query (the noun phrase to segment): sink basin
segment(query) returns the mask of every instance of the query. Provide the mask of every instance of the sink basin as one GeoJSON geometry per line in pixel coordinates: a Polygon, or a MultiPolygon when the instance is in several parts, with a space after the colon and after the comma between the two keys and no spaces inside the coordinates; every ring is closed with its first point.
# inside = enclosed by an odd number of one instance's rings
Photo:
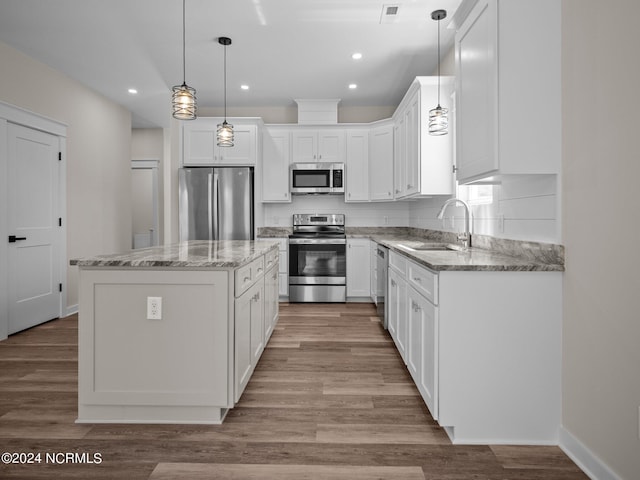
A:
{"type": "Polygon", "coordinates": [[[427,243],[419,243],[414,245],[410,245],[398,244],[398,247],[409,250],[414,251],[461,251],[465,249],[457,245],[449,244],[427,243]]]}

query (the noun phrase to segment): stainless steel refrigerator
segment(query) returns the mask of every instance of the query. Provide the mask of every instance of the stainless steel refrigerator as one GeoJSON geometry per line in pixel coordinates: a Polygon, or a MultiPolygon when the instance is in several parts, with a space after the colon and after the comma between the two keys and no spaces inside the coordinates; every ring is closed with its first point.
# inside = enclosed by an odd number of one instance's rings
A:
{"type": "Polygon", "coordinates": [[[179,241],[194,240],[254,240],[254,223],[253,192],[254,188],[253,167],[192,167],[179,169],[179,241]]]}

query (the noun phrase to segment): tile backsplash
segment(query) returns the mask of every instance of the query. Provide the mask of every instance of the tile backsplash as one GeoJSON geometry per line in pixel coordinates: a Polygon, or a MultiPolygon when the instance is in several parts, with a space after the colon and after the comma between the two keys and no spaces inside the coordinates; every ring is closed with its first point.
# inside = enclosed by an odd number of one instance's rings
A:
{"type": "MultiPolygon", "coordinates": [[[[490,195],[474,199],[472,188],[459,186],[457,196],[470,202],[473,217],[472,234],[507,239],[561,244],[560,219],[557,193],[559,178],[554,175],[531,175],[506,179],[489,189],[490,195]]],[[[263,218],[261,226],[278,227],[290,227],[293,213],[344,213],[348,227],[408,227],[457,233],[463,229],[463,207],[449,207],[443,220],[438,220],[437,215],[442,205],[450,197],[434,197],[410,201],[384,202],[346,203],[341,195],[295,196],[290,204],[263,204],[263,218]]]]}

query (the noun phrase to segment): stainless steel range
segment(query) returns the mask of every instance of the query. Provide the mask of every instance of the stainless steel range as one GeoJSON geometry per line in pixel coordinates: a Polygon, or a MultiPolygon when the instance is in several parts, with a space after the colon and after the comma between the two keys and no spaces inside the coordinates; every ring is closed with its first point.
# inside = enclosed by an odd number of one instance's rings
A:
{"type": "Polygon", "coordinates": [[[293,233],[289,237],[289,302],[346,302],[346,249],[345,218],[343,214],[293,214],[293,233]]]}

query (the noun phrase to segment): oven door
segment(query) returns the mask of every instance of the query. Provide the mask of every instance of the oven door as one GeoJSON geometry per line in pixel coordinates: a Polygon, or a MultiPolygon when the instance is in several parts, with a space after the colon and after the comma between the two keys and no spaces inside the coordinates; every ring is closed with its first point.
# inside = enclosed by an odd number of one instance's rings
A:
{"type": "Polygon", "coordinates": [[[346,239],[312,239],[290,238],[289,243],[289,285],[315,285],[319,284],[332,285],[346,285],[346,239]]]}

